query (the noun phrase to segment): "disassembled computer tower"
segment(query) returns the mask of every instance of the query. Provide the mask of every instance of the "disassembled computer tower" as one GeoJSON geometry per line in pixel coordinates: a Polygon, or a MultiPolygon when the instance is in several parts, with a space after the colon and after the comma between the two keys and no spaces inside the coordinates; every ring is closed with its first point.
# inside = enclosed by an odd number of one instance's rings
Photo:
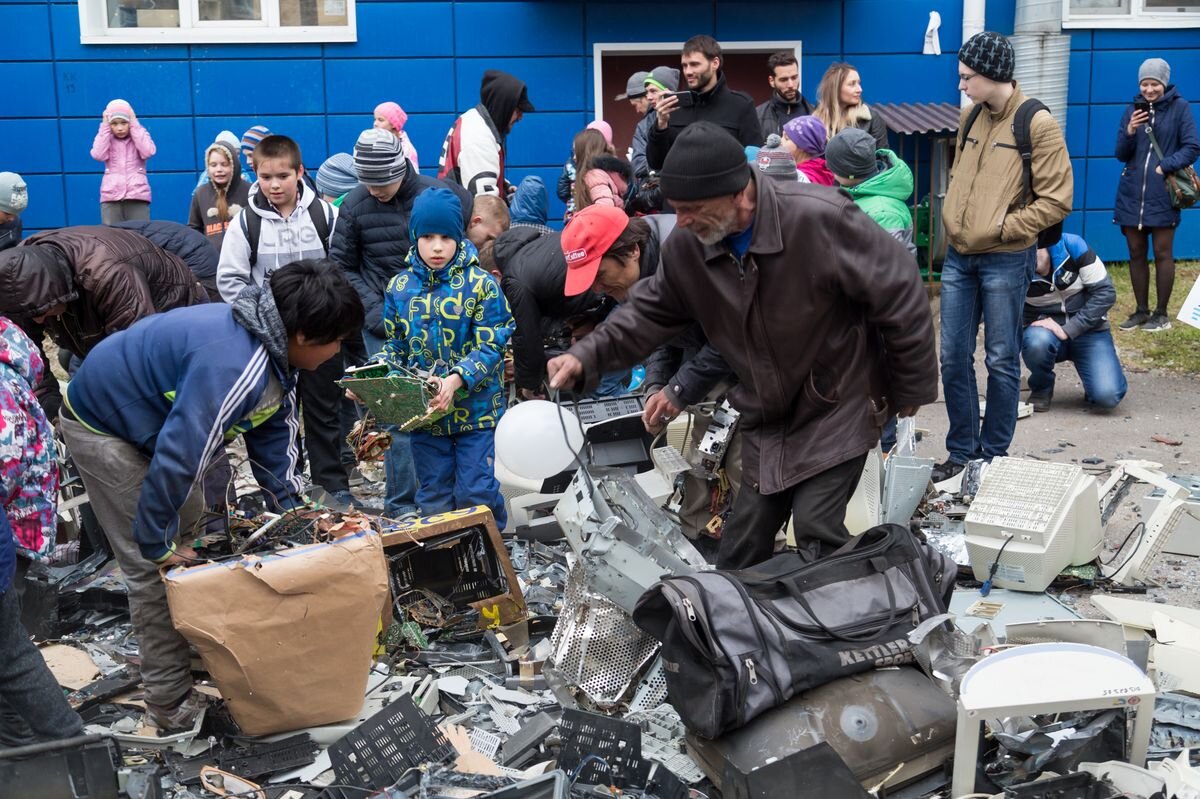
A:
{"type": "Polygon", "coordinates": [[[685,574],[708,567],[705,559],[684,535],[678,524],[653,502],[632,476],[621,470],[596,467],[591,469],[579,469],[555,509],[555,516],[570,546],[580,558],[591,589],[603,595],[627,612],[631,613],[639,597],[665,574],[685,574]]]}
{"type": "Polygon", "coordinates": [[[705,478],[714,478],[721,467],[726,453],[736,431],[741,415],[726,399],[715,410],[699,446],[699,469],[705,478]]]}

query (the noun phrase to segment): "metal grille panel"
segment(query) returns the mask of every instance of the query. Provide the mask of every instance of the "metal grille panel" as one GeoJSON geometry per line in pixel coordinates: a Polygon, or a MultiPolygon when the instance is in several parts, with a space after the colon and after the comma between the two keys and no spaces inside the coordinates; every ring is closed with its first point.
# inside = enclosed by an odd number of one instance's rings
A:
{"type": "Polygon", "coordinates": [[[630,616],[609,600],[587,590],[585,572],[578,562],[571,570],[566,584],[564,608],[555,627],[551,642],[553,651],[547,664],[573,689],[598,707],[614,706],[623,699],[658,649],[658,642],[638,629],[630,616]]]}

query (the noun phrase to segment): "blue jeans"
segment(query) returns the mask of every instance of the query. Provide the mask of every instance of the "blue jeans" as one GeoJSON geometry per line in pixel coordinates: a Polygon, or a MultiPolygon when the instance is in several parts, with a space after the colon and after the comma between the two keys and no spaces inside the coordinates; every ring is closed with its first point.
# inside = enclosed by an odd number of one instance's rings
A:
{"type": "Polygon", "coordinates": [[[1053,391],[1055,379],[1055,364],[1067,361],[1073,362],[1084,388],[1086,401],[1107,410],[1116,407],[1127,393],[1127,383],[1116,352],[1110,330],[1105,329],[1087,332],[1073,339],[1062,341],[1046,328],[1030,326],[1024,329],[1022,355],[1030,374],[1028,383],[1032,392],[1053,391]]]}
{"type": "MultiPolygon", "coordinates": [[[[416,501],[417,481],[409,433],[400,432],[394,425],[382,425],[383,429],[391,435],[391,445],[384,457],[385,467],[385,494],[384,515],[393,519],[418,510],[416,501]]],[[[363,335],[365,345],[369,358],[383,350],[384,340],[373,335],[370,331],[364,330],[363,335]]]]}
{"type": "Polygon", "coordinates": [[[494,429],[488,429],[447,435],[436,436],[424,431],[411,433],[412,452],[420,482],[416,498],[424,516],[478,505],[490,507],[500,531],[506,526],[507,516],[504,501],[494,469],[494,429]]]}
{"type": "Polygon", "coordinates": [[[1022,309],[1035,261],[1035,246],[1015,252],[962,255],[949,247],[942,272],[941,309],[941,366],[943,389],[949,423],[946,444],[950,461],[960,464],[979,457],[989,459],[1006,455],[1014,432],[1020,398],[1022,309]],[[974,358],[978,328],[982,320],[985,334],[985,362],[987,370],[986,411],[981,426],[974,358]]]}

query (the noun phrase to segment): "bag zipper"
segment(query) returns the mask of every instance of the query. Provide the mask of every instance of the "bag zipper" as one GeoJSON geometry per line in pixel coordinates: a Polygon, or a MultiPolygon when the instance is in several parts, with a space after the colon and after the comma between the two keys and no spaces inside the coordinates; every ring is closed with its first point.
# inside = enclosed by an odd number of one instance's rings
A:
{"type": "MultiPolygon", "coordinates": [[[[714,658],[715,647],[709,645],[701,640],[693,624],[680,625],[684,635],[697,651],[712,663],[714,658]]],[[[667,582],[663,582],[664,588],[668,588],[680,598],[680,603],[683,607],[690,622],[697,623],[698,618],[691,600],[679,589],[667,582]]],[[[701,628],[704,624],[700,623],[701,628]]]]}
{"type": "MultiPolygon", "coordinates": [[[[767,654],[768,650],[766,639],[754,610],[758,606],[753,601],[745,587],[734,578],[727,575],[722,575],[732,585],[739,594],[745,607],[749,610],[748,616],[755,631],[760,647],[759,651],[763,653],[764,658],[767,654]]],[[[770,682],[770,686],[778,704],[782,704],[784,700],[781,692],[774,683],[770,682]]],[[[684,579],[692,579],[685,577],[684,579]]]]}

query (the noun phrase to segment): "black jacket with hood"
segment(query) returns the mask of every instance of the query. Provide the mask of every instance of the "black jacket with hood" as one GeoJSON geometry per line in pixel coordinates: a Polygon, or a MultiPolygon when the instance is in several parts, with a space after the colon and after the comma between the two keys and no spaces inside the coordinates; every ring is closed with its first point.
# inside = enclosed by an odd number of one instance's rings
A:
{"type": "Polygon", "coordinates": [[[385,203],[375,199],[364,185],[358,185],[343,199],[332,235],[329,257],[340,265],[362,300],[366,314],[364,328],[378,338],[385,338],[382,319],[383,298],[388,283],[394,275],[406,268],[404,260],[413,244],[409,237],[409,218],[416,196],[429,188],[439,187],[452,189],[462,202],[464,227],[469,223],[474,199],[461,186],[419,174],[409,163],[406,175],[394,197],[385,203]]]}
{"type": "Polygon", "coordinates": [[[528,113],[534,109],[528,98],[525,82],[501,70],[487,70],[482,77],[479,104],[458,117],[447,135],[439,164],[438,177],[461,186],[473,195],[492,194],[507,199],[507,180],[505,174],[506,138],[511,128],[511,119],[518,109],[528,113]]]}
{"type": "Polygon", "coordinates": [[[782,136],[782,129],[785,124],[795,118],[812,114],[813,108],[807,99],[799,92],[796,101],[790,103],[781,98],[778,91],[773,91],[770,99],[757,107],[756,111],[759,121],[764,142],[772,134],[782,136]]]}
{"type": "Polygon", "coordinates": [[[497,238],[493,250],[497,266],[502,273],[501,286],[509,302],[517,326],[511,339],[517,388],[537,391],[545,378],[546,339],[570,341],[571,322],[601,321],[614,306],[610,299],[590,292],[574,297],[565,296],[566,263],[557,232],[545,234],[534,228],[523,227],[511,229],[497,238]]]}
{"type": "Polygon", "coordinates": [[[748,94],[728,88],[724,72],[719,70],[716,85],[709,91],[700,93],[694,92],[694,106],[677,108],[670,114],[667,129],[661,130],[655,123],[649,130],[646,153],[650,168],[656,171],[661,170],[667,154],[679,133],[689,124],[700,120],[711,122],[727,130],[744,146],[761,146],[764,140],[754,102],[748,94]]]}

